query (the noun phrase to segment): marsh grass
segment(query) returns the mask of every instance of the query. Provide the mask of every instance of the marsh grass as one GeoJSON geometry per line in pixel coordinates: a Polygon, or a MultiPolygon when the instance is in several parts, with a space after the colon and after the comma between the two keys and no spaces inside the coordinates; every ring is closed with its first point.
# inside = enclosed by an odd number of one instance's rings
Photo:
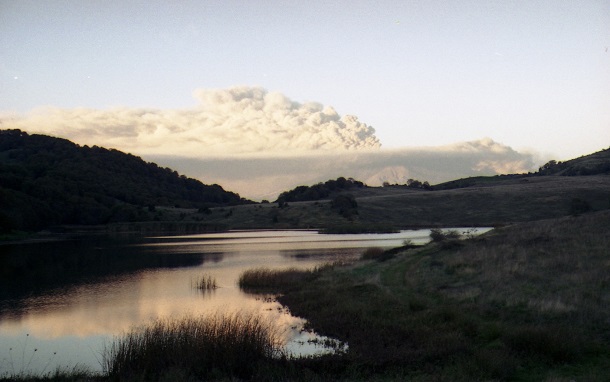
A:
{"type": "Polygon", "coordinates": [[[299,269],[295,268],[281,269],[261,268],[248,269],[240,275],[238,280],[238,284],[241,289],[249,291],[261,291],[280,288],[283,289],[310,280],[315,277],[315,273],[320,269],[299,269]]]}
{"type": "Polygon", "coordinates": [[[191,279],[191,287],[199,290],[206,291],[212,291],[218,288],[217,284],[216,279],[209,275],[203,275],[198,278],[194,280],[191,279]]]}
{"type": "Polygon", "coordinates": [[[149,325],[135,329],[121,337],[116,338],[105,350],[103,361],[105,372],[111,379],[120,380],[128,379],[139,380],[157,379],[168,373],[186,378],[208,379],[231,378],[250,379],[261,365],[281,357],[283,353],[280,333],[274,328],[272,324],[259,316],[248,313],[236,313],[234,314],[218,314],[199,318],[189,317],[177,320],[158,320],[149,325]]]}

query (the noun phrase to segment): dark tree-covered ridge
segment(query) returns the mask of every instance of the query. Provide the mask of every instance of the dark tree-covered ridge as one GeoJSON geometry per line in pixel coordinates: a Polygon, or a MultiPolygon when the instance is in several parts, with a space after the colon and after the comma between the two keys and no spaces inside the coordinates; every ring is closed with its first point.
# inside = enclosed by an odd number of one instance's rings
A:
{"type": "Polygon", "coordinates": [[[31,230],[58,224],[104,224],[108,222],[146,220],[145,212],[154,210],[155,206],[164,206],[196,208],[250,203],[235,193],[226,191],[219,185],[206,185],[199,181],[185,176],[169,168],[163,168],[153,163],[148,163],[136,156],[115,150],[94,146],[80,146],[68,140],[35,134],[31,135],[19,130],[0,130],[0,230],[19,229],[31,230]]]}
{"type": "Polygon", "coordinates": [[[328,198],[333,192],[365,187],[364,183],[350,178],[339,177],[335,180],[329,180],[325,182],[310,186],[299,186],[291,190],[283,192],[278,197],[277,202],[282,203],[288,202],[307,201],[319,200],[328,198]]]}

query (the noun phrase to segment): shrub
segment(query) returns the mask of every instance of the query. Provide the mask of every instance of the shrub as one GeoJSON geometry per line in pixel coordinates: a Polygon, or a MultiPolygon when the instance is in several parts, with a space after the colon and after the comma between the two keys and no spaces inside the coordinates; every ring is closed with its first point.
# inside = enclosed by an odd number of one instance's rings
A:
{"type": "Polygon", "coordinates": [[[334,198],[331,202],[331,208],[338,211],[340,215],[348,219],[352,217],[353,215],[357,215],[358,213],[357,209],[358,205],[353,195],[349,194],[341,194],[334,198]]]}
{"type": "Polygon", "coordinates": [[[456,240],[460,239],[461,235],[458,231],[454,230],[444,231],[440,229],[432,229],[430,233],[430,237],[433,242],[441,242],[449,240],[456,240]]]}

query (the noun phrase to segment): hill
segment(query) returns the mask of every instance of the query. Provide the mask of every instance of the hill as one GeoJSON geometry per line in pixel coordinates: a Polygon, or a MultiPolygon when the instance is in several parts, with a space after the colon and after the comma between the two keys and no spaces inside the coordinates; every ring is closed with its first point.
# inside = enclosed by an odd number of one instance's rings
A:
{"type": "Polygon", "coordinates": [[[443,190],[473,186],[488,185],[492,183],[509,179],[520,179],[541,176],[555,175],[562,176],[577,176],[606,175],[610,174],[610,148],[592,154],[586,155],[563,162],[552,160],[540,167],[538,172],[525,174],[514,174],[490,176],[471,177],[454,180],[432,186],[436,190],[443,190]]]}
{"type": "Polygon", "coordinates": [[[552,160],[540,168],[538,174],[543,175],[557,175],[568,176],[587,175],[610,174],[610,148],[603,150],[595,153],[570,160],[564,162],[552,160]]]}
{"type": "Polygon", "coordinates": [[[162,168],[153,163],[147,163],[138,157],[118,151],[97,147],[80,146],[67,140],[41,135],[30,135],[19,130],[0,130],[0,231],[19,230],[34,230],[58,224],[81,224],[90,225],[124,221],[163,220],[162,211],[157,210],[156,206],[166,206],[188,208],[202,208],[243,204],[249,202],[235,193],[226,191],[219,185],[206,185],[197,180],[186,177],[168,168],[162,168]]]}
{"type": "Polygon", "coordinates": [[[554,165],[544,165],[538,173],[465,178],[429,187],[414,187],[406,185],[397,185],[382,187],[352,186],[362,184],[354,180],[345,181],[349,188],[335,188],[329,191],[326,182],[311,187],[301,186],[281,194],[277,205],[265,204],[233,208],[230,212],[214,210],[204,217],[205,221],[225,224],[233,228],[327,228],[338,231],[350,230],[355,232],[442,226],[497,226],[512,223],[554,218],[610,209],[610,175],[606,169],[610,167],[610,150],[603,151],[554,165]],[[334,197],[347,194],[354,198],[357,206],[346,218],[333,205],[334,197]],[[283,196],[291,196],[288,204],[283,196]],[[327,190],[322,194],[319,190],[327,190]]]}

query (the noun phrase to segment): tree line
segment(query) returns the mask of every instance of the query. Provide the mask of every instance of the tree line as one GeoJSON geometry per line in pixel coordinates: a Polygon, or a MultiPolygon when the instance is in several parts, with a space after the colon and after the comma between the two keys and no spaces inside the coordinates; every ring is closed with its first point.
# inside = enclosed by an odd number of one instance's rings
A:
{"type": "Polygon", "coordinates": [[[154,163],[148,163],[136,156],[115,150],[94,146],[80,146],[68,140],[23,132],[19,130],[0,130],[0,230],[33,230],[59,224],[105,224],[110,222],[148,220],[155,207],[160,205],[189,208],[197,208],[252,203],[233,192],[226,191],[218,184],[206,185],[199,181],[185,176],[169,168],[163,168],[154,163]]]}
{"type": "Polygon", "coordinates": [[[327,198],[334,192],[342,191],[357,188],[362,188],[367,186],[364,183],[351,178],[340,177],[335,180],[330,180],[310,186],[306,186],[302,185],[288,191],[282,192],[277,199],[276,202],[282,204],[287,202],[308,201],[313,201],[327,198]]]}

